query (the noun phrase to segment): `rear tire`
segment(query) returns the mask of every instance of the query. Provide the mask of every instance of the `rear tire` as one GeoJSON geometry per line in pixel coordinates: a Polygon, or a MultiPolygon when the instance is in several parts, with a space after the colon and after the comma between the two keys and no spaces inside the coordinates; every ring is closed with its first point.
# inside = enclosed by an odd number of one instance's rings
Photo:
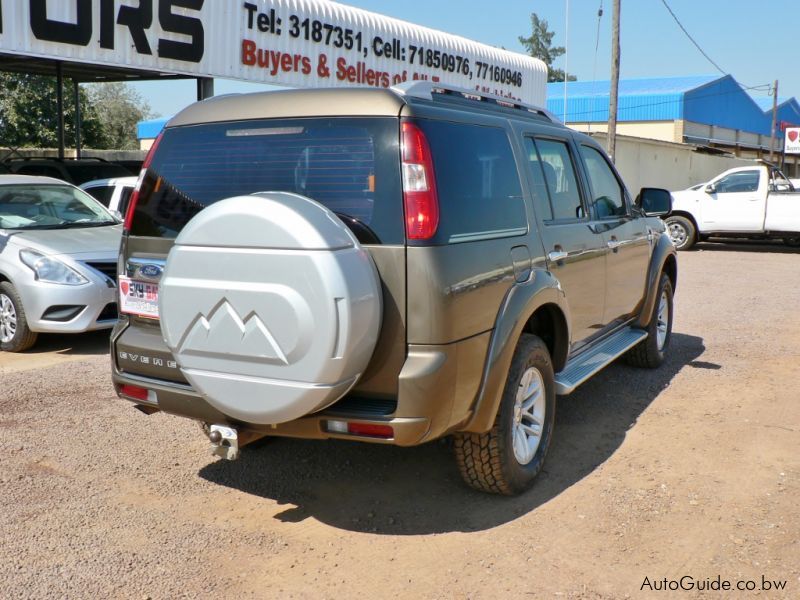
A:
{"type": "Polygon", "coordinates": [[[555,389],[553,369],[549,351],[542,340],[530,334],[523,334],[517,345],[494,425],[490,431],[484,434],[458,433],[454,435],[454,448],[458,467],[465,482],[478,491],[509,495],[519,494],[529,488],[542,468],[551,441],[555,412],[555,389]]]}
{"type": "Polygon", "coordinates": [[[624,356],[625,362],[632,366],[644,368],[657,368],[664,362],[671,338],[673,315],[673,293],[672,282],[666,274],[662,273],[650,322],[647,328],[648,337],[630,350],[624,356]]]}
{"type": "Polygon", "coordinates": [[[0,287],[0,350],[8,352],[22,352],[33,346],[37,338],[37,333],[31,331],[28,325],[24,308],[21,300],[14,286],[9,282],[1,282],[0,287]]]}
{"type": "Polygon", "coordinates": [[[697,234],[695,224],[689,219],[679,215],[672,215],[665,220],[667,230],[671,239],[677,250],[688,250],[694,245],[697,239],[697,234]]]}

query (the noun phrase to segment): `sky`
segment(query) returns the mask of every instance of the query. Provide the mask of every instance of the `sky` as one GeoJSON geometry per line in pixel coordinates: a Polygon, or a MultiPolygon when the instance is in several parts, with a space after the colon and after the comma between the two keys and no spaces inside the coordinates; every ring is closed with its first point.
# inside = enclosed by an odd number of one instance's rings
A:
{"type": "MultiPolygon", "coordinates": [[[[553,66],[563,69],[568,60],[568,70],[580,80],[609,80],[612,0],[352,0],[343,3],[510,50],[525,53],[517,37],[531,35],[530,14],[534,12],[547,21],[551,31],[556,32],[552,44],[568,47],[568,55],[558,59],[553,66]],[[603,7],[598,40],[598,8],[603,7]],[[569,13],[567,41],[567,4],[569,13]]],[[[800,97],[800,54],[792,24],[800,11],[799,0],[666,0],[683,25],[711,59],[744,86],[760,88],[749,92],[756,97],[769,95],[766,88],[778,79],[780,98],[800,97]]],[[[663,77],[719,74],[718,70],[701,54],[674,21],[661,0],[621,0],[621,78],[663,77]]],[[[167,117],[172,115],[197,98],[194,80],[134,84],[156,114],[167,117]]],[[[257,91],[270,87],[216,79],[215,94],[257,91]]]]}

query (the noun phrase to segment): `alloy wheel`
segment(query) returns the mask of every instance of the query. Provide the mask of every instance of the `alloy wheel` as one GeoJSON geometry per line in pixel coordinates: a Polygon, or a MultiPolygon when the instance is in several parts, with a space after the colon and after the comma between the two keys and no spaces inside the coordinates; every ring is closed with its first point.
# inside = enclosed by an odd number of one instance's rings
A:
{"type": "Polygon", "coordinates": [[[540,444],[545,422],[546,402],[544,382],[541,374],[538,369],[531,367],[525,371],[520,380],[514,408],[513,439],[513,447],[514,455],[519,464],[526,465],[532,461],[540,444]]]}
{"type": "Polygon", "coordinates": [[[4,294],[0,294],[0,342],[7,343],[12,341],[17,331],[17,314],[13,303],[10,298],[4,294]]]}

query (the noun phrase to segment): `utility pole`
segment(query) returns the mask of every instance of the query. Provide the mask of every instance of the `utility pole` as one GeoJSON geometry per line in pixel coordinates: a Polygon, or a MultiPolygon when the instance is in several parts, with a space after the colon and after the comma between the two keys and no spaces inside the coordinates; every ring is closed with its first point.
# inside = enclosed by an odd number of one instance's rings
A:
{"type": "Polygon", "coordinates": [[[778,95],[778,80],[775,80],[773,87],[773,101],[772,120],[771,127],[770,150],[770,162],[774,164],[774,147],[776,136],[777,117],[778,95]]]}
{"type": "Polygon", "coordinates": [[[567,123],[568,91],[568,69],[569,61],[568,63],[569,49],[569,0],[566,0],[566,10],[565,27],[566,31],[565,52],[564,86],[564,110],[563,121],[565,125],[567,123]]]}
{"type": "Polygon", "coordinates": [[[621,0],[613,0],[612,31],[612,48],[611,73],[607,146],[608,153],[612,161],[615,161],[616,141],[616,134],[618,103],[619,74],[620,64],[620,8],[621,0]]]}

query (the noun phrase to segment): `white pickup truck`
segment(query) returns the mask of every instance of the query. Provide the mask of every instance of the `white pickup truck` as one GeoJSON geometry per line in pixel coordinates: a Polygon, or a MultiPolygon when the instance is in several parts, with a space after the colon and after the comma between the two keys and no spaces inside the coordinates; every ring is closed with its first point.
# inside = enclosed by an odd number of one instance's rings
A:
{"type": "Polygon", "coordinates": [[[766,164],[734,168],[723,173],[704,185],[673,193],[673,210],[665,219],[672,241],[678,250],[686,250],[699,240],[714,236],[766,239],[781,239],[789,246],[800,246],[800,193],[780,171],[766,164]]]}

